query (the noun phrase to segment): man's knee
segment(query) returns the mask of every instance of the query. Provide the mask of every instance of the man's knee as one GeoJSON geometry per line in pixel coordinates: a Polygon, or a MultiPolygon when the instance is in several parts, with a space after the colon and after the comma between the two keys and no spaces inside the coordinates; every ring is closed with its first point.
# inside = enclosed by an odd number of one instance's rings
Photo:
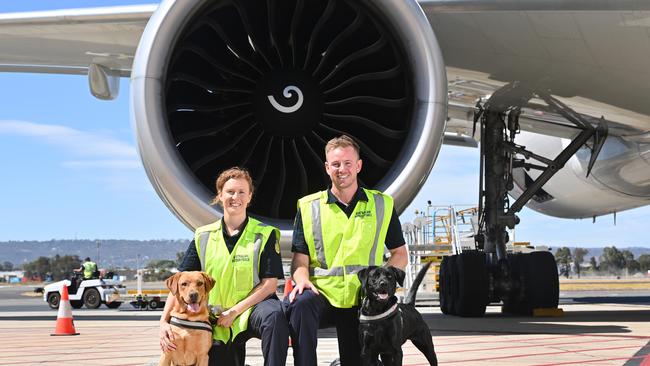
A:
{"type": "Polygon", "coordinates": [[[289,304],[287,299],[285,303],[288,303],[290,311],[301,313],[305,311],[312,311],[315,309],[319,309],[321,305],[318,297],[315,293],[310,290],[306,290],[301,294],[297,294],[293,302],[289,304]]]}

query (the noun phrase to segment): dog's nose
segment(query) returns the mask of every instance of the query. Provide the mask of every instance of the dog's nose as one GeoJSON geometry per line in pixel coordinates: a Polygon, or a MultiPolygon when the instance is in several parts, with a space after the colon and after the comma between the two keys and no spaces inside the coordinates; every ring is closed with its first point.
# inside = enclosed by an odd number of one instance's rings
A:
{"type": "Polygon", "coordinates": [[[200,295],[196,292],[191,292],[189,298],[190,296],[190,301],[194,303],[198,301],[198,296],[200,295]]]}

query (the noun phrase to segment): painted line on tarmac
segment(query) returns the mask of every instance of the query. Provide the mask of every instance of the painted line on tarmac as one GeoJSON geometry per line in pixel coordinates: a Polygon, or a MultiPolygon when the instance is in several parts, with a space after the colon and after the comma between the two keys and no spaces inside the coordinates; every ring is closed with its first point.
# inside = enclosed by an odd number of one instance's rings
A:
{"type": "MultiPolygon", "coordinates": [[[[581,364],[600,362],[613,361],[629,360],[628,362],[632,361],[636,361],[636,359],[642,359],[646,356],[634,356],[630,358],[626,357],[609,358],[593,359],[576,361],[557,363],[546,364],[542,364],[530,365],[533,366],[558,366],[562,365],[581,364]]],[[[646,364],[633,363],[632,365],[642,366],[646,366],[646,364]]],[[[624,366],[628,366],[627,362],[624,366]]],[[[650,363],[647,364],[650,365],[650,363]]]]}
{"type": "MultiPolygon", "coordinates": [[[[485,361],[505,359],[509,359],[530,357],[552,355],[564,354],[571,353],[583,353],[595,351],[604,351],[622,349],[635,348],[639,346],[626,346],[610,347],[598,348],[575,350],[561,351],[547,352],[543,352],[532,354],[519,354],[513,355],[492,357],[471,359],[455,360],[449,360],[444,362],[448,364],[451,363],[462,363],[480,361],[485,361]]],[[[628,358],[622,358],[625,359],[630,359],[628,358]]]]}
{"type": "MultiPolygon", "coordinates": [[[[511,345],[495,347],[491,347],[471,349],[452,350],[448,351],[436,352],[439,353],[456,353],[461,352],[465,353],[472,352],[484,351],[497,350],[520,349],[524,348],[545,347],[549,347],[570,345],[591,344],[599,343],[616,342],[621,342],[625,340],[619,339],[602,339],[600,340],[595,340],[570,342],[554,343],[529,343],[531,344],[513,346],[511,345]]],[[[497,341],[493,341],[493,343],[501,343],[497,341]]],[[[578,352],[576,351],[566,351],[569,352],[578,352]]]]}

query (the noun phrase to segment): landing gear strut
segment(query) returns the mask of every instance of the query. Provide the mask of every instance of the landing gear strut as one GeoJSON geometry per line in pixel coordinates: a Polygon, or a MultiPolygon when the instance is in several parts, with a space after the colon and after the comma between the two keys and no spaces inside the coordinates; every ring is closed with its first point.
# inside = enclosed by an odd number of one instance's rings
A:
{"type": "Polygon", "coordinates": [[[462,252],[444,259],[441,267],[440,296],[441,308],[444,313],[462,316],[482,316],[488,303],[503,301],[503,311],[524,314],[530,314],[534,308],[557,308],[559,295],[559,283],[557,269],[553,255],[548,252],[540,252],[512,254],[506,252],[506,245],[509,240],[507,228],[512,229],[520,222],[516,215],[555,173],[585,144],[593,150],[587,174],[588,176],[607,137],[607,125],[601,120],[595,127],[583,117],[546,92],[535,91],[515,81],[497,90],[486,103],[478,105],[479,110],[474,121],[481,124],[481,177],[479,197],[479,229],[476,235],[476,250],[462,252]],[[519,119],[522,109],[533,96],[543,100],[551,111],[563,116],[578,132],[570,144],[553,160],[534,154],[513,141],[520,130],[519,119]],[[532,169],[543,171],[510,206],[508,194],[514,187],[513,172],[515,168],[532,169]],[[540,163],[534,164],[527,161],[531,158],[540,163]]]}

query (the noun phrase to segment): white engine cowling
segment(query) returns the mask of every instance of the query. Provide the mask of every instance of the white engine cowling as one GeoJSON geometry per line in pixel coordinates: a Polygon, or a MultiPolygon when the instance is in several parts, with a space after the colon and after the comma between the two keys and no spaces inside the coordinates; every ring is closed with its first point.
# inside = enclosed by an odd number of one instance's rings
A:
{"type": "MultiPolygon", "coordinates": [[[[527,204],[528,207],[547,215],[565,218],[583,218],[604,215],[646,205],[650,203],[650,144],[629,143],[616,136],[608,136],[589,177],[585,176],[591,155],[591,149],[587,147],[580,149],[567,163],[564,168],[558,171],[527,204]]],[[[517,143],[525,146],[531,151],[551,159],[555,158],[570,142],[570,140],[523,131],[517,138],[517,143]]],[[[538,171],[526,171],[519,167],[513,173],[515,188],[509,193],[515,198],[542,173],[538,171]]]]}
{"type": "Polygon", "coordinates": [[[215,193],[214,182],[219,171],[234,166],[244,166],[251,171],[257,189],[249,212],[267,222],[280,227],[285,239],[289,236],[297,200],[301,196],[327,187],[328,181],[323,169],[324,144],[333,137],[346,133],[359,141],[364,167],[359,179],[368,187],[382,190],[394,196],[398,212],[408,205],[428,176],[440,147],[446,119],[446,75],[439,47],[429,23],[417,3],[411,0],[289,0],[276,1],[230,0],[176,1],[163,1],[148,23],[137,51],[131,77],[131,112],[141,156],[148,175],[157,192],[172,212],[191,229],[216,220],[222,215],[219,209],[208,205],[215,193]]]}

